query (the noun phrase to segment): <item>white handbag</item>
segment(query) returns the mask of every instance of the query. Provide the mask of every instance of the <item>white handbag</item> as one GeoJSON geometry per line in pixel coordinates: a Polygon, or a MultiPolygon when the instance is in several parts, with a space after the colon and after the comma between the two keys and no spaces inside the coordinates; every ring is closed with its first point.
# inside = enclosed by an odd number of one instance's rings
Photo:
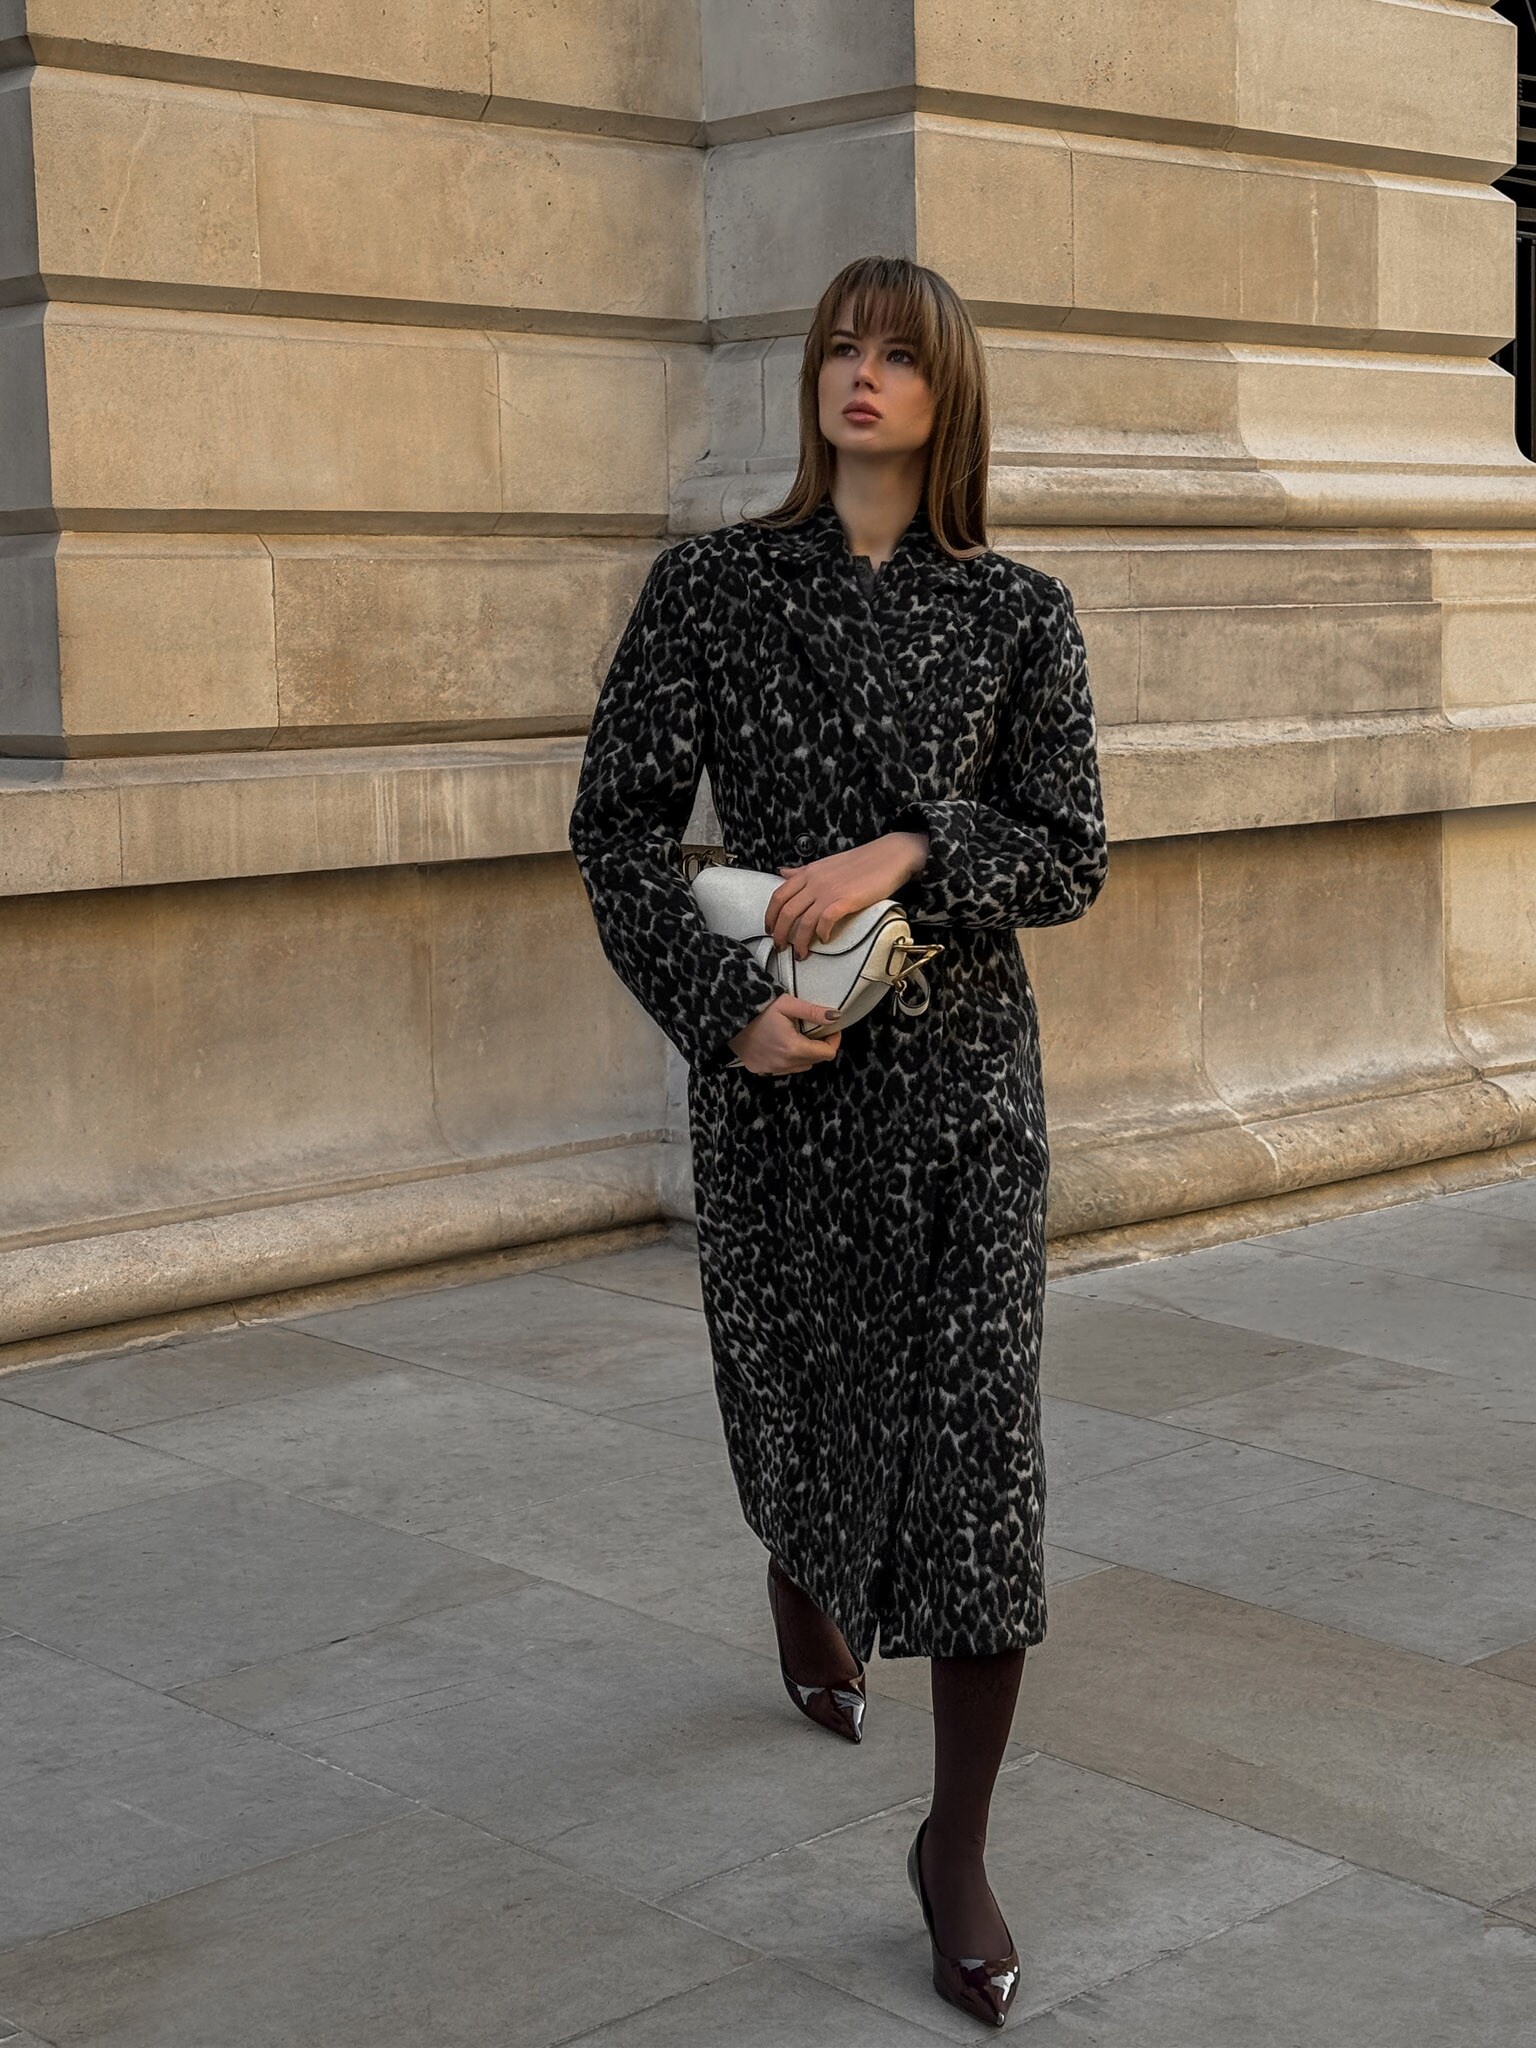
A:
{"type": "Polygon", "coordinates": [[[767,903],[786,878],[776,873],[739,866],[729,856],[708,858],[693,853],[684,856],[684,871],[707,928],[744,942],[757,962],[785,991],[831,1007],[834,1014],[824,1021],[798,1023],[803,1036],[825,1038],[868,1014],[889,993],[906,1015],[919,1015],[929,1007],[930,991],[922,967],[944,949],[940,944],[914,942],[904,907],[893,898],[882,899],[841,919],[829,938],[815,940],[805,960],[797,959],[793,946],[776,947],[764,924],[767,903]]]}

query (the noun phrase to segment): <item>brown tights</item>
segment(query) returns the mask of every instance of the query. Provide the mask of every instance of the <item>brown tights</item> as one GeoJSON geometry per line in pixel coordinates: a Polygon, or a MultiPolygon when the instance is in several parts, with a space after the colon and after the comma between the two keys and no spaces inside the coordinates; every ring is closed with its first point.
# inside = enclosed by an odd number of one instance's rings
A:
{"type": "Polygon", "coordinates": [[[984,1855],[992,1792],[1009,1737],[1025,1659],[1024,1649],[973,1657],[935,1658],[931,1664],[931,1692],[935,1725],[935,1778],[933,1798],[922,1847],[922,1875],[934,1916],[936,1940],[946,1954],[1002,1958],[1008,1947],[1005,1922],[987,1880],[984,1855]]]}
{"type": "MultiPolygon", "coordinates": [[[[1006,1948],[1005,1923],[986,1877],[984,1854],[992,1792],[1009,1736],[1025,1658],[1023,1649],[988,1656],[933,1659],[931,1665],[931,1691],[935,1728],[935,1786],[923,1846],[922,1871],[941,1949],[951,1955],[1001,1957],[1006,1948]]],[[[839,1629],[801,1589],[785,1579],[780,1600],[786,1662],[792,1675],[806,1683],[834,1681],[853,1676],[857,1665],[839,1629]]]]}

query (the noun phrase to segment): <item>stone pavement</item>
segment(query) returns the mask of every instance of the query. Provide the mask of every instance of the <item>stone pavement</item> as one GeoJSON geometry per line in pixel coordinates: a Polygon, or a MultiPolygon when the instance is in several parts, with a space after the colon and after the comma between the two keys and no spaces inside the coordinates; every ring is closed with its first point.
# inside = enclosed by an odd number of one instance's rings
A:
{"type": "MultiPolygon", "coordinates": [[[[0,2041],[112,2048],[725,2048],[914,2048],[983,2031],[937,1999],[902,1861],[930,1783],[926,1663],[874,1664],[866,1743],[851,1749],[796,1716],[777,1678],[759,1545],[741,1525],[718,1430],[690,1236],[681,1229],[628,1251],[0,1378],[0,2041]]],[[[995,1810],[990,1867],[1025,1960],[1010,2036],[1039,2048],[1529,2048],[1536,2042],[1536,1181],[1522,1181],[1053,1283],[1047,1321],[1050,1635],[1031,1656],[995,1810]]]]}

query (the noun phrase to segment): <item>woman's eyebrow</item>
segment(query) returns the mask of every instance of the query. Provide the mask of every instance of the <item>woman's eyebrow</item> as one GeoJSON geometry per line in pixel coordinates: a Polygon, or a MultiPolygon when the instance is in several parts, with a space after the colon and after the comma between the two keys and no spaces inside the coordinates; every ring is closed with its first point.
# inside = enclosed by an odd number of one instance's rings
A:
{"type": "MultiPolygon", "coordinates": [[[[833,328],[830,338],[846,338],[857,340],[861,337],[853,330],[845,328],[833,328]]],[[[910,337],[901,335],[883,336],[886,340],[903,346],[914,347],[916,342],[910,337]]]]}

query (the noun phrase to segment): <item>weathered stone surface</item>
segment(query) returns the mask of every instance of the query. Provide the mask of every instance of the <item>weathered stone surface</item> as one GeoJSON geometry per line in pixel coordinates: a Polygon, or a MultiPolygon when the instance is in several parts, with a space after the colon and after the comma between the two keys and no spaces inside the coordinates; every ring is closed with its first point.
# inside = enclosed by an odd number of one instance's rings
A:
{"type": "Polygon", "coordinates": [[[321,11],[301,0],[276,0],[256,12],[212,10],[198,0],[108,0],[25,0],[25,26],[40,61],[81,68],[213,81],[225,89],[288,92],[367,100],[408,108],[446,108],[474,119],[483,110],[489,89],[489,34],[485,0],[407,0],[382,14],[372,0],[336,0],[321,11]]]}
{"type": "Polygon", "coordinates": [[[1178,0],[1153,12],[1131,0],[1111,0],[1085,14],[1038,0],[1020,0],[979,35],[962,0],[932,0],[916,9],[919,75],[924,84],[975,103],[1015,102],[1026,116],[1199,140],[1227,138],[1281,155],[1412,164],[1496,175],[1512,157],[1506,83],[1510,41],[1501,24],[1477,20],[1469,10],[1416,9],[1406,23],[1384,12],[1376,0],[1178,0]],[[1426,75],[1445,88],[1432,94],[1415,88],[1426,75]]]}
{"type": "Polygon", "coordinates": [[[271,554],[256,535],[163,534],[151,537],[64,535],[53,558],[60,650],[58,729],[76,749],[113,753],[267,744],[278,734],[280,715],[271,554]],[[169,619],[186,624],[167,633],[169,619]]]}
{"type": "Polygon", "coordinates": [[[486,325],[518,324],[541,312],[594,328],[643,321],[647,333],[699,320],[702,304],[701,162],[688,150],[480,123],[274,101],[255,105],[253,149],[260,220],[261,296],[353,317],[348,302],[364,301],[429,318],[478,316],[486,325]]]}
{"type": "Polygon", "coordinates": [[[261,2039],[319,2032],[333,2048],[405,2048],[424,2033],[451,2027],[463,2039],[516,2041],[520,2048],[546,2048],[621,2013],[729,1972],[751,1952],[458,1820],[422,1809],[351,1831],[212,1884],[67,1932],[61,1942],[27,1944],[0,1961],[0,1995],[9,2010],[36,2019],[56,2041],[65,2027],[81,2041],[110,2027],[124,2048],[191,2048],[214,2037],[231,2048],[261,2048],[261,2039]],[[566,1958],[570,1929],[577,1923],[608,1957],[610,1968],[570,1983],[566,1958]],[[337,1954],[368,1960],[364,1970],[338,1970],[337,1954]],[[271,1957],[281,1950],[287,1965],[275,1973],[271,1957]],[[159,1958],[152,1974],[143,1967],[147,1952],[159,1958]]]}
{"type": "Polygon", "coordinates": [[[485,0],[490,35],[491,93],[484,118],[502,121],[548,118],[567,110],[613,110],[637,128],[693,131],[700,116],[701,11],[695,0],[485,0]]]}
{"type": "Polygon", "coordinates": [[[5,1341],[60,1327],[310,1283],[333,1270],[372,1271],[657,1214],[655,1162],[641,1143],[653,1128],[647,1099],[660,1080],[656,1037],[637,1005],[607,1003],[598,946],[553,966],[571,908],[569,862],[543,862],[543,902],[528,901],[529,871],[493,861],[313,876],[11,901],[0,940],[16,1054],[5,1066],[7,1149],[3,1193],[5,1341]],[[69,1226],[83,1216],[98,1226],[80,1237],[69,1226]]]}
{"type": "Polygon", "coordinates": [[[1019,1734],[1051,1751],[1368,1866],[1484,1903],[1524,1885],[1534,1854],[1521,1818],[1532,1794],[1516,1791],[1536,1767],[1536,1696],[1527,1688],[1136,1571],[1118,1569],[1072,1582],[1057,1595],[1051,1647],[1039,1654],[1033,1685],[1020,1704],[1019,1734]],[[1119,1666],[1116,1680],[1103,1683],[1102,1659],[1119,1666]],[[1273,1746],[1282,1726],[1288,1730],[1283,1750],[1273,1746]]]}

